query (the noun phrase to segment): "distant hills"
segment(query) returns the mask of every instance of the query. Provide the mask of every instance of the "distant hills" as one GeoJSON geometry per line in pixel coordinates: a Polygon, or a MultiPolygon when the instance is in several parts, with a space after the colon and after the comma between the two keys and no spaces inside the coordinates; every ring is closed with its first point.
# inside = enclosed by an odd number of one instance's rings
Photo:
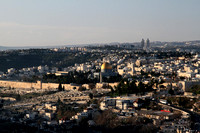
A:
{"type": "MultiPolygon", "coordinates": [[[[28,49],[32,48],[35,49],[40,48],[38,49],[43,48],[56,48],[67,47],[71,47],[90,46],[111,45],[118,45],[125,44],[130,45],[128,44],[135,45],[140,45],[140,42],[126,43],[112,42],[114,43],[102,43],[86,44],[80,44],[70,45],[66,45],[50,46],[32,46],[16,47],[12,47],[0,46],[0,51],[5,50],[9,50],[24,49],[28,49]]],[[[180,42],[182,41],[167,42],[163,42],[157,41],[151,42],[151,45],[154,46],[162,46],[167,44],[169,46],[173,46],[177,45],[175,46],[191,45],[200,45],[200,40],[194,40],[192,41],[184,41],[180,42]]]]}
{"type": "Polygon", "coordinates": [[[43,48],[53,48],[62,47],[60,46],[34,46],[20,47],[8,47],[0,46],[0,51],[7,50],[11,50],[24,49],[29,49],[34,48],[35,49],[40,48],[38,49],[43,48]]]}
{"type": "Polygon", "coordinates": [[[0,46],[0,50],[6,50],[10,48],[8,47],[6,47],[0,46]]]}
{"type": "Polygon", "coordinates": [[[54,48],[69,47],[77,47],[84,46],[93,45],[97,45],[95,44],[80,44],[76,45],[65,45],[51,46],[26,46],[16,47],[12,47],[0,46],[0,51],[6,50],[10,50],[25,49],[40,49],[45,48],[43,49],[48,48],[54,48]]]}

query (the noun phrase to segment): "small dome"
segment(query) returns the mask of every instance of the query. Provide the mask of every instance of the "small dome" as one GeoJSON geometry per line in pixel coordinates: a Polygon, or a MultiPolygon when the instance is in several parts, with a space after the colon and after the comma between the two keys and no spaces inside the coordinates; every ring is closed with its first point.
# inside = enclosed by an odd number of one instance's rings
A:
{"type": "Polygon", "coordinates": [[[107,63],[103,63],[101,67],[101,69],[112,69],[112,67],[109,63],[105,62],[107,63]]]}

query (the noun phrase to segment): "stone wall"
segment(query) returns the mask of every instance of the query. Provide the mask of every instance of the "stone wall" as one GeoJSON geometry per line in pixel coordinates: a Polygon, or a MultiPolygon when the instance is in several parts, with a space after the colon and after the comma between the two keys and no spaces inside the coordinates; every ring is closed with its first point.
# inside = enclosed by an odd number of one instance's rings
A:
{"type": "Polygon", "coordinates": [[[108,85],[112,87],[114,90],[115,86],[116,86],[120,83],[118,82],[114,82],[116,83],[96,83],[96,88],[102,88],[104,84],[105,85],[108,85]]]}
{"type": "MultiPolygon", "coordinates": [[[[21,88],[26,89],[26,88],[41,89],[46,89],[50,90],[53,89],[51,90],[58,88],[59,84],[57,83],[41,83],[39,80],[37,83],[25,82],[12,81],[8,81],[0,80],[0,87],[6,87],[17,88],[21,88]]],[[[64,85],[66,90],[71,89],[72,89],[75,87],[69,84],[63,84],[63,87],[64,85]]]]}
{"type": "MultiPolygon", "coordinates": [[[[19,88],[27,89],[27,88],[31,89],[29,88],[36,89],[44,89],[51,90],[51,89],[53,90],[57,88],[58,88],[59,84],[57,83],[43,83],[40,81],[39,81],[36,83],[26,82],[10,81],[0,80],[0,87],[4,87],[19,88]]],[[[65,90],[76,89],[77,89],[81,86],[78,85],[70,84],[63,84],[61,85],[65,87],[65,90]]],[[[118,83],[109,83],[109,85],[113,87],[116,86],[117,86],[118,83]]],[[[97,87],[101,88],[103,84],[97,83],[97,84],[96,88],[97,87]]],[[[88,84],[84,84],[83,86],[84,86],[88,84]]]]}

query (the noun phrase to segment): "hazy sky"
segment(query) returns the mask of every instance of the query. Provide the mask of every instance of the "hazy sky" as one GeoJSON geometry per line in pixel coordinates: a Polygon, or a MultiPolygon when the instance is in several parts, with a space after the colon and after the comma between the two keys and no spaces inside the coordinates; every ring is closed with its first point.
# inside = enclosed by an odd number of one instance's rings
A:
{"type": "Polygon", "coordinates": [[[175,41],[196,40],[200,40],[200,0],[0,0],[0,46],[37,46],[79,44],[101,43],[118,42],[132,42],[141,41],[142,38],[150,38],[151,41],[175,41]]]}

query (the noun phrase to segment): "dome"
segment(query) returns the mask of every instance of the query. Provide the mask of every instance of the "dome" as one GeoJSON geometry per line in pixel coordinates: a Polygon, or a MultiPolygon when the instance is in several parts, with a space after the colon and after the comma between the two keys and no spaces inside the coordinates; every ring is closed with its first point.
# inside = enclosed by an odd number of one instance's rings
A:
{"type": "Polygon", "coordinates": [[[109,63],[105,62],[107,63],[103,63],[101,67],[101,69],[112,69],[112,67],[109,63]]]}

